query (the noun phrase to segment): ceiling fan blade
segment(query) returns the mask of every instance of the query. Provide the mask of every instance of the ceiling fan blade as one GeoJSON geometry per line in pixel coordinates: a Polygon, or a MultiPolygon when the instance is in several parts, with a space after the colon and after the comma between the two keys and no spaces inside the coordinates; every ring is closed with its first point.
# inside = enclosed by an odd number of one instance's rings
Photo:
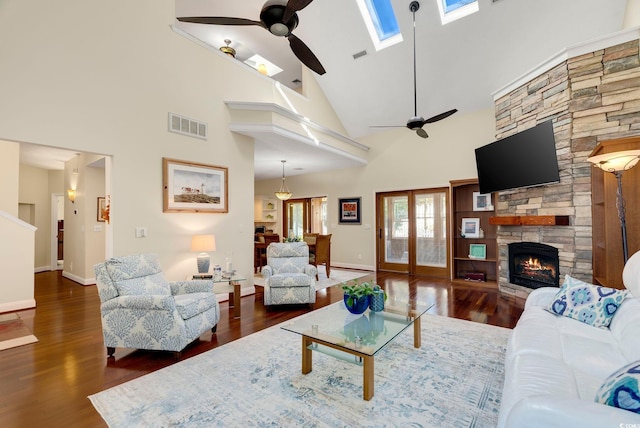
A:
{"type": "Polygon", "coordinates": [[[452,115],[457,112],[457,109],[453,109],[448,111],[434,116],[425,120],[425,123],[433,123],[444,119],[452,115]]]}
{"type": "Polygon", "coordinates": [[[242,26],[247,25],[256,25],[261,27],[266,28],[264,24],[260,21],[251,20],[242,18],[226,17],[178,17],[177,20],[183,22],[216,25],[238,25],[242,26]]]}
{"type": "Polygon", "coordinates": [[[427,133],[424,129],[420,128],[419,127],[416,131],[417,135],[423,138],[428,138],[428,134],[427,133]]]}
{"type": "Polygon", "coordinates": [[[303,9],[310,4],[314,0],[289,0],[284,11],[282,21],[286,23],[290,20],[294,13],[303,9]]]}
{"type": "Polygon", "coordinates": [[[320,75],[326,74],[326,71],[318,59],[308,47],[304,42],[291,33],[286,36],[289,41],[291,49],[298,59],[310,69],[320,75]]]}

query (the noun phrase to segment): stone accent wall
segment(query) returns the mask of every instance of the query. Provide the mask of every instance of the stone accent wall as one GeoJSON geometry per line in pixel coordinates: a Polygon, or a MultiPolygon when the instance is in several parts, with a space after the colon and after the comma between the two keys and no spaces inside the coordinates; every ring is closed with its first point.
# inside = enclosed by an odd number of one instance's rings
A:
{"type": "Polygon", "coordinates": [[[592,262],[591,165],[585,160],[600,141],[631,136],[640,135],[640,63],[639,40],[629,42],[568,59],[506,95],[496,100],[496,138],[501,139],[549,120],[553,120],[561,183],[544,186],[500,192],[496,208],[496,215],[570,215],[570,226],[499,226],[497,239],[499,250],[499,287],[502,292],[526,298],[531,289],[508,283],[508,243],[523,241],[540,242],[559,248],[561,282],[566,274],[588,281],[592,281],[592,262]]]}

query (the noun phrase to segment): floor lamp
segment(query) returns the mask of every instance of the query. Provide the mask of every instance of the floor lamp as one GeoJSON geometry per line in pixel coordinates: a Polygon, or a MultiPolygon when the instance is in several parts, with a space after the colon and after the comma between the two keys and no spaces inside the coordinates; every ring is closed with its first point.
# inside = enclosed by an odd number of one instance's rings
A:
{"type": "Polygon", "coordinates": [[[624,261],[625,265],[628,258],[627,235],[625,213],[625,203],[622,191],[622,178],[623,172],[632,168],[637,164],[640,159],[640,150],[628,150],[603,154],[587,158],[587,160],[604,171],[614,174],[617,180],[616,207],[617,205],[618,215],[621,225],[624,261]]]}

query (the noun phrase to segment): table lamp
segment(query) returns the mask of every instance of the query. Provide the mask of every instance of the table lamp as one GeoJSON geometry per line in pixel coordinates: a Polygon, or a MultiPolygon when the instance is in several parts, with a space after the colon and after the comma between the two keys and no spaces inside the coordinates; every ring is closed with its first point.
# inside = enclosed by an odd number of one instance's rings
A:
{"type": "Polygon", "coordinates": [[[208,253],[216,250],[216,244],[214,235],[196,235],[192,237],[191,247],[191,251],[196,252],[200,252],[197,258],[197,265],[199,274],[203,274],[208,273],[210,265],[210,257],[208,253]]]}
{"type": "Polygon", "coordinates": [[[628,259],[627,232],[625,214],[625,203],[622,192],[622,176],[623,172],[632,168],[637,164],[640,159],[640,150],[627,150],[625,151],[620,151],[603,154],[590,157],[587,160],[604,171],[614,174],[617,180],[616,204],[618,211],[618,215],[621,225],[624,261],[625,265],[628,259]]]}

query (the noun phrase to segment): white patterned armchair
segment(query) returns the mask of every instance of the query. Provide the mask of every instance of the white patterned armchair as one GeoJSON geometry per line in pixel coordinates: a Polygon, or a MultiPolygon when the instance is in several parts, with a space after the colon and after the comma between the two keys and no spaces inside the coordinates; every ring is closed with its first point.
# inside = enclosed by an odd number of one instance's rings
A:
{"type": "Polygon", "coordinates": [[[116,347],[122,347],[140,349],[174,351],[178,357],[181,350],[210,328],[214,334],[220,317],[219,305],[213,290],[213,282],[205,280],[168,282],[163,274],[155,254],[141,254],[113,258],[94,266],[99,294],[104,341],[108,356],[113,356],[116,347]]]}
{"type": "Polygon", "coordinates": [[[309,263],[309,246],[304,242],[294,242],[290,243],[272,243],[267,248],[267,265],[262,268],[262,274],[265,279],[264,283],[264,306],[283,304],[312,304],[316,301],[315,278],[318,269],[309,263]]]}

